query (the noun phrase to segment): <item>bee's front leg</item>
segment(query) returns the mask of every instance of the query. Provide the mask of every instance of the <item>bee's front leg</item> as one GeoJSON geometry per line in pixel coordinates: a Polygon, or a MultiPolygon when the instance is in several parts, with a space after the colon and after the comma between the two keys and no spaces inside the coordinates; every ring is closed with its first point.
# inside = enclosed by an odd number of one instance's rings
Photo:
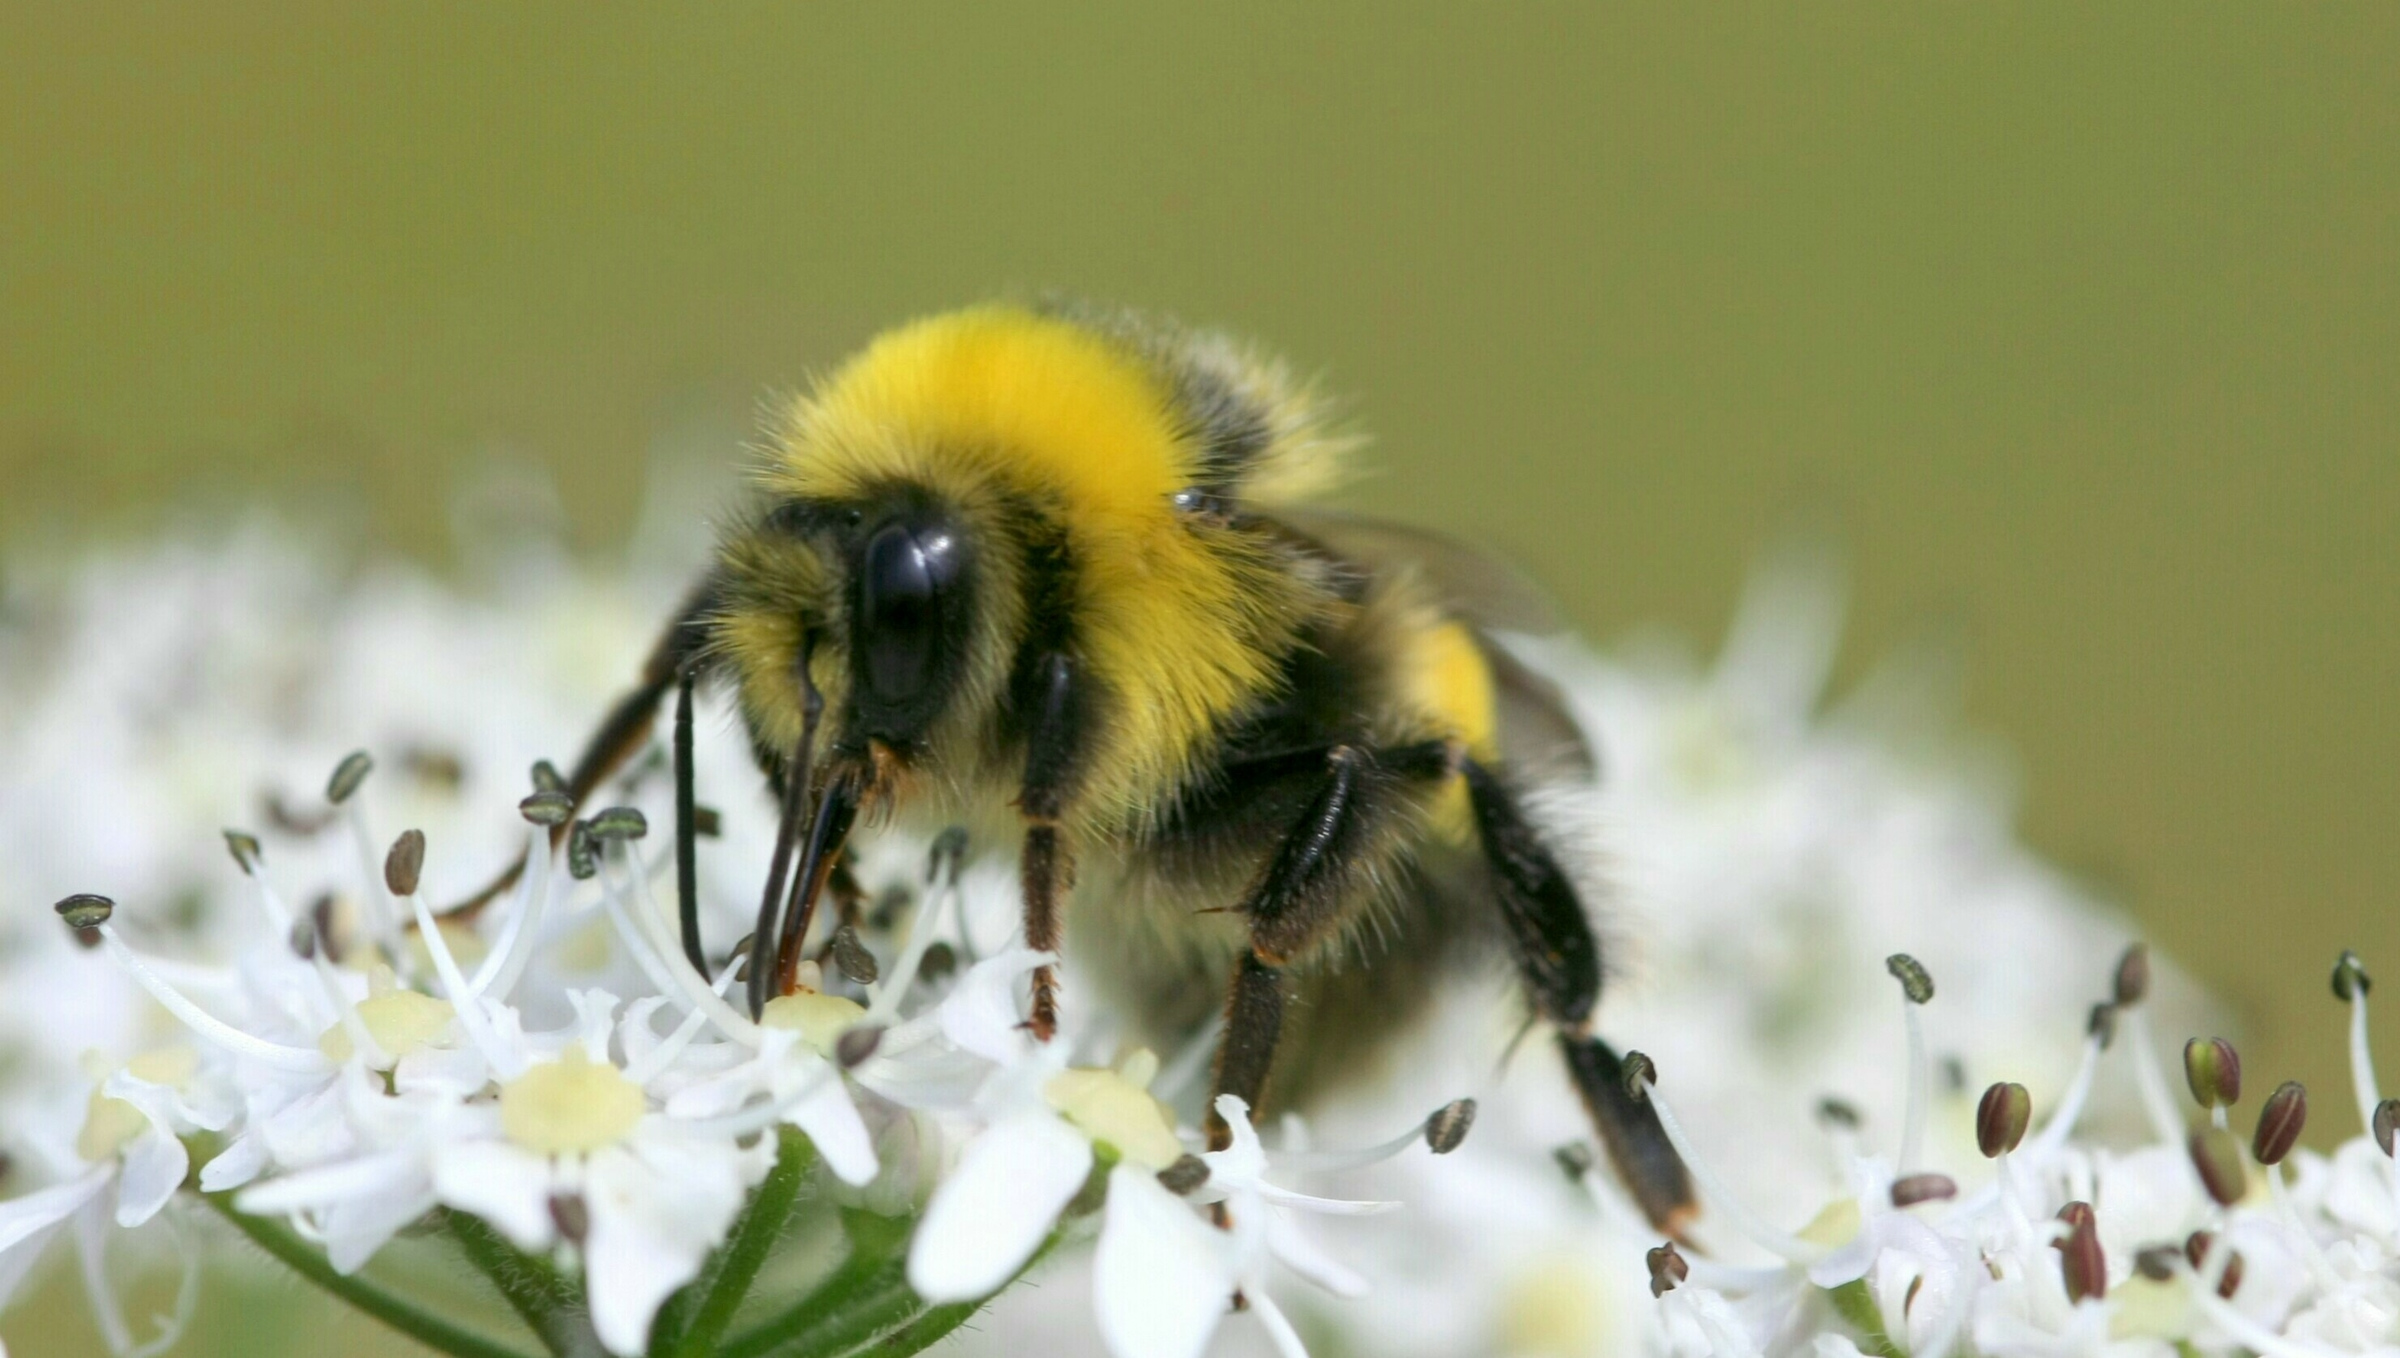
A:
{"type": "MultiPolygon", "coordinates": [[[[1094,719],[1095,691],[1071,656],[1063,651],[1048,651],[1021,664],[1014,682],[1016,710],[1025,714],[1025,765],[1017,805],[1026,827],[1020,858],[1025,947],[1056,953],[1063,944],[1061,906],[1074,881],[1074,856],[1060,824],[1082,779],[1094,719]]],[[[1048,1042],[1057,1030],[1057,968],[1046,965],[1034,971],[1028,1028],[1040,1041],[1048,1042]]]]}

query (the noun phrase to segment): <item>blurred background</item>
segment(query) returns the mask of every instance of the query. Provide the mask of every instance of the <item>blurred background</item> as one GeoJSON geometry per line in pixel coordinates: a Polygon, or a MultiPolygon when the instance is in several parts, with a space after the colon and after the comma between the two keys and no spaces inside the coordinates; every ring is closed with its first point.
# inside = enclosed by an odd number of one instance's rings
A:
{"type": "MultiPolygon", "coordinates": [[[[555,476],[573,541],[599,557],[622,549],[662,449],[722,486],[766,392],[790,388],[888,322],[998,292],[1056,288],[1168,311],[1265,339],[1344,396],[1375,444],[1349,502],[1496,544],[1526,563],[1595,639],[1658,622],[1713,638],[1757,553],[1795,522],[1832,525],[1856,582],[1845,672],[1928,635],[1961,648],[1969,721],[2016,751],[2030,840],[2122,901],[2241,1016],[2252,1080],[2340,1088],[2340,1019],[2324,980],[2340,946],[2400,973],[2400,413],[2400,11],[2388,7],[1734,8],[1630,16],[1581,7],[1401,19],[1382,6],[1054,9],[421,5],[13,6],[0,16],[0,554],[70,550],[269,500],[373,550],[452,561],[451,500],[479,469],[507,462],[555,476]]],[[[66,1288],[3,1331],[37,1358],[27,1325],[82,1325],[66,1288]]],[[[213,1288],[201,1324],[229,1325],[242,1296],[213,1288]]]]}

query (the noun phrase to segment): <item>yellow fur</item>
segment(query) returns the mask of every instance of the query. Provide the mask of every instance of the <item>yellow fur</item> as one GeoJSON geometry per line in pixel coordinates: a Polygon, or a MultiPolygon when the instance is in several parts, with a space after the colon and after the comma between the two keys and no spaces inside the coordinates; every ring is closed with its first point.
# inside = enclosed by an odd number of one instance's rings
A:
{"type": "Polygon", "coordinates": [[[884,334],[796,405],[766,484],[791,496],[843,499],[883,485],[914,483],[973,507],[1007,495],[1055,510],[1075,559],[1077,645],[1094,675],[1126,699],[1115,707],[1091,792],[1094,813],[1105,826],[1136,821],[1182,778],[1216,722],[1272,683],[1271,659],[1302,622],[1303,595],[1271,563],[1200,542],[1173,508],[1172,496],[1198,479],[1201,456],[1158,378],[1126,349],[1071,321],[993,305],[928,318],[884,334]]]}

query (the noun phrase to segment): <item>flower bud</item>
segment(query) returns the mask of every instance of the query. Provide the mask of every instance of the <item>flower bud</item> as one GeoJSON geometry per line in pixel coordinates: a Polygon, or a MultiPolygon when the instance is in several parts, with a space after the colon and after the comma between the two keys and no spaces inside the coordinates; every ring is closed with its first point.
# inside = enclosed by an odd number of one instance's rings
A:
{"type": "Polygon", "coordinates": [[[1436,1155],[1446,1155],[1457,1149],[1464,1141],[1475,1119],[1478,1105],[1473,1098],[1455,1100],[1439,1109],[1427,1119],[1424,1128],[1425,1140],[1436,1155]]]}
{"type": "Polygon", "coordinates": [[[2333,994],[2346,1004],[2356,997],[2364,997],[2371,988],[2371,980],[2363,966],[2363,962],[2353,950],[2344,949],[2339,958],[2331,978],[2333,994]]]}
{"type": "Polygon", "coordinates": [[[647,833],[647,819],[638,809],[627,806],[618,806],[605,809],[594,815],[588,823],[590,836],[599,841],[630,841],[642,839],[647,833]]]}
{"type": "Polygon", "coordinates": [[[425,838],[421,831],[411,828],[399,836],[388,853],[384,869],[385,884],[396,897],[414,896],[420,883],[425,851],[425,838]]]}
{"type": "Polygon", "coordinates": [[[1669,1241],[1650,1250],[1645,1254],[1653,1297],[1661,1297],[1682,1283],[1688,1276],[1690,1268],[1674,1243],[1669,1241]]]}
{"type": "Polygon", "coordinates": [[[1159,1172],[1157,1176],[1162,1186],[1177,1196],[1187,1196],[1204,1185],[1211,1175],[1207,1163],[1198,1156],[1187,1152],[1159,1172]]]}
{"type": "Polygon", "coordinates": [[[2239,1100],[2241,1070],[2238,1052],[2223,1038],[2188,1040],[2184,1050],[2184,1065],[2189,1087],[2196,1101],[2204,1108],[2229,1107],[2239,1100]]]}
{"type": "Polygon", "coordinates": [[[1929,972],[1913,956],[1903,953],[1895,953],[1887,958],[1887,970],[1898,980],[1909,1003],[1917,1005],[1928,1004],[1933,997],[1934,987],[1929,972]]]}
{"type": "Polygon", "coordinates": [[[2263,1165],[2279,1164],[2296,1144],[2305,1124],[2307,1113],[2306,1091],[2298,1081],[2286,1081],[2277,1087],[2262,1106],[2253,1142],[2253,1156],[2263,1165]]]}
{"type": "Polygon", "coordinates": [[[565,792],[545,790],[535,793],[521,800],[519,806],[521,816],[529,823],[549,827],[555,827],[566,823],[573,816],[574,802],[565,792]]]}
{"type": "Polygon", "coordinates": [[[2030,1094],[2023,1085],[2012,1082],[2000,1082],[1988,1087],[1977,1106],[1976,1131],[1979,1150],[1987,1158],[1994,1158],[2018,1148],[2028,1128],[2031,1114],[2030,1094]]]}
{"type": "Polygon", "coordinates": [[[849,979],[863,985],[872,984],[879,979],[880,967],[874,955],[861,941],[855,928],[846,924],[837,928],[830,941],[830,957],[837,969],[849,979]]]}
{"type": "Polygon", "coordinates": [[[2231,1206],[2242,1198],[2246,1189],[2246,1177],[2240,1145],[2230,1134],[2213,1126],[2200,1128],[2191,1134],[2188,1145],[2191,1160],[2207,1192],[2220,1206],[2231,1206]]]}
{"type": "Polygon", "coordinates": [[[2136,942],[2129,946],[2121,956],[2113,977],[2113,1003],[2121,1007],[2129,1007],[2140,1004],[2146,997],[2151,978],[2146,944],[2136,942]]]}
{"type": "Polygon", "coordinates": [[[247,876],[255,876],[263,860],[262,846],[256,837],[246,832],[227,828],[222,833],[229,852],[239,868],[247,876]]]}
{"type": "Polygon", "coordinates": [[[1647,1102],[1648,1086],[1656,1082],[1657,1077],[1654,1063],[1647,1055],[1637,1050],[1628,1050],[1621,1059],[1621,1076],[1624,1088],[1630,1099],[1638,1104],[1647,1102]]]}
{"type": "Polygon", "coordinates": [[[2371,1118],[2371,1131],[2379,1150],[2388,1158],[2394,1155],[2395,1134],[2400,1131],[2400,1098],[2384,1100],[2377,1105],[2371,1118]]]}
{"type": "Polygon", "coordinates": [[[1948,1176],[1937,1173],[1918,1173],[1895,1179],[1890,1188],[1891,1202],[1895,1208],[1906,1208],[1923,1202],[1953,1199],[1957,1193],[1957,1184],[1948,1176]]]}
{"type": "Polygon", "coordinates": [[[76,893],[57,902],[54,909],[70,928],[80,931],[96,929],[111,918],[115,904],[109,897],[91,893],[76,893]]]}
{"type": "Polygon", "coordinates": [[[2063,1282],[2070,1302],[2104,1298],[2106,1290],[2106,1260],[2097,1232],[2095,1214],[2086,1202],[2070,1202],[2059,1212],[2059,1219],[2069,1225],[2068,1233],[2052,1244],[2060,1252],[2063,1282]]]}
{"type": "Polygon", "coordinates": [[[330,776],[326,788],[326,800],[335,805],[345,804],[363,783],[373,768],[373,760],[364,750],[352,752],[341,760],[330,776]]]}

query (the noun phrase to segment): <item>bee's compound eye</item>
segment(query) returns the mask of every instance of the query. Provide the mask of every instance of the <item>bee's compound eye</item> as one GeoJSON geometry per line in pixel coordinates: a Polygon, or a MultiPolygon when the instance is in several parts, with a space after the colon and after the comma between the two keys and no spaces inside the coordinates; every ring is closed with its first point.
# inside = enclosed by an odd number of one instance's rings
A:
{"type": "Polygon", "coordinates": [[[942,646],[942,594],[955,581],[960,553],[949,529],[892,523],[879,528],[868,542],[861,561],[857,634],[867,698],[884,705],[906,704],[929,688],[942,646]]]}

